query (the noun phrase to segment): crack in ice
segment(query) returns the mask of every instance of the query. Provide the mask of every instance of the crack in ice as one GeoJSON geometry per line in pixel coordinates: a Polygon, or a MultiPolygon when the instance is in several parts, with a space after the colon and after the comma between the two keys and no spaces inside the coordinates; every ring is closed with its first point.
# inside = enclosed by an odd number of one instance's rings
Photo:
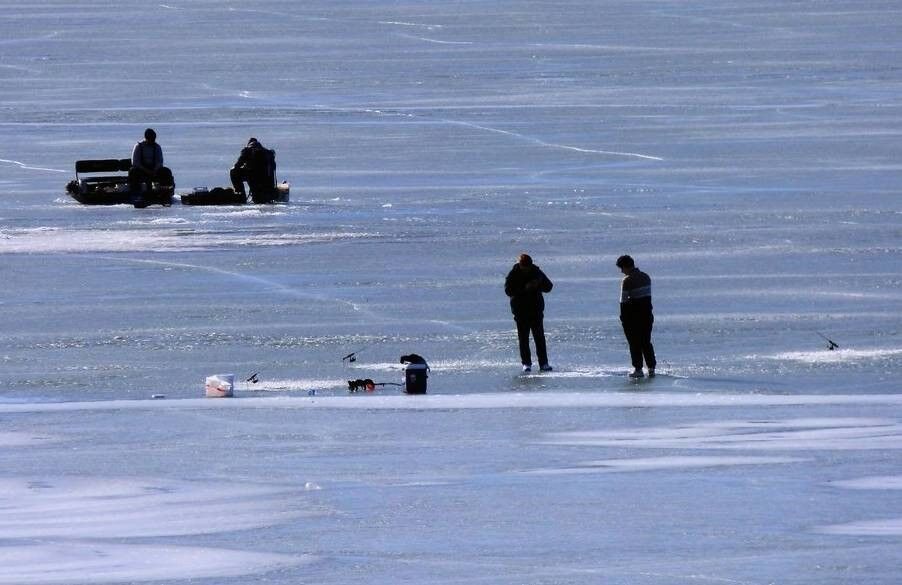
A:
{"type": "Polygon", "coordinates": [[[32,166],[27,164],[20,161],[13,160],[9,159],[0,159],[0,163],[3,163],[16,166],[26,170],[34,170],[52,172],[60,173],[64,173],[69,172],[64,170],[42,167],[32,166]]]}

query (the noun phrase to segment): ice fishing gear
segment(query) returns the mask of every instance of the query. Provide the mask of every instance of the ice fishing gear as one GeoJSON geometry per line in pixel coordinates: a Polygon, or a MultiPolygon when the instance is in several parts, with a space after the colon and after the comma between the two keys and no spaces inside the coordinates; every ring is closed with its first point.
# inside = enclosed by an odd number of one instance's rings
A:
{"type": "MultiPolygon", "coordinates": [[[[348,380],[348,389],[350,393],[365,392],[374,392],[377,386],[403,386],[406,394],[425,394],[429,367],[426,361],[422,356],[415,354],[409,354],[400,356],[400,363],[407,364],[405,370],[404,383],[382,382],[375,382],[369,378],[364,379],[348,380]]],[[[351,359],[355,353],[351,353],[343,359],[351,359]]]]}
{"type": "Polygon", "coordinates": [[[348,380],[348,384],[349,392],[354,393],[363,391],[370,392],[375,391],[375,386],[387,386],[385,385],[402,386],[398,383],[384,382],[375,382],[371,379],[364,379],[348,380]]]}
{"type": "Polygon", "coordinates": [[[245,379],[245,382],[248,382],[252,384],[255,384],[259,382],[259,380],[258,376],[259,372],[253,372],[249,377],[245,379]]]}
{"type": "Polygon", "coordinates": [[[370,345],[365,345],[357,349],[342,357],[342,361],[345,362],[352,363],[356,362],[357,358],[357,354],[367,348],[370,345]]]}
{"type": "Polygon", "coordinates": [[[371,379],[357,379],[355,380],[348,380],[348,386],[349,392],[357,392],[365,390],[366,391],[371,392],[375,390],[375,382],[371,379]]]}
{"type": "Polygon", "coordinates": [[[209,398],[213,398],[232,397],[235,386],[235,374],[218,374],[206,377],[205,384],[205,396],[209,398]]]}
{"type": "Polygon", "coordinates": [[[417,354],[409,354],[400,356],[400,363],[407,364],[405,370],[405,394],[425,394],[427,390],[427,383],[429,367],[425,359],[421,356],[417,354]]]}
{"type": "Polygon", "coordinates": [[[831,351],[839,348],[839,345],[821,333],[819,332],[815,332],[826,341],[828,342],[828,344],[827,349],[831,351]]]}

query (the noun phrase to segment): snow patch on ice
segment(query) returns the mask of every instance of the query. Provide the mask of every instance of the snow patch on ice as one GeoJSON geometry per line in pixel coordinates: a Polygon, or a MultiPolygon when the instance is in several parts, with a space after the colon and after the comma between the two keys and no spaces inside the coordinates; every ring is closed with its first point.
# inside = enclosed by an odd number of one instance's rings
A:
{"type": "Polygon", "coordinates": [[[566,369],[556,369],[550,372],[543,372],[535,373],[530,377],[555,378],[572,379],[597,378],[624,377],[628,370],[614,365],[589,368],[566,369]]]}
{"type": "Polygon", "coordinates": [[[87,542],[46,542],[24,545],[6,545],[0,548],[0,585],[47,585],[119,583],[141,581],[185,580],[232,577],[291,567],[314,562],[315,558],[308,555],[292,556],[281,554],[198,547],[163,545],[130,545],[91,541],[87,542]]]}
{"type": "Polygon", "coordinates": [[[803,461],[803,459],[788,457],[721,456],[667,456],[659,457],[624,459],[615,459],[583,462],[574,467],[549,468],[530,470],[524,473],[545,475],[585,474],[596,473],[631,472],[665,470],[679,470],[695,468],[704,468],[746,465],[758,465],[790,463],[803,461]]]}
{"type": "MultiPolygon", "coordinates": [[[[358,369],[380,371],[386,371],[399,372],[404,369],[405,365],[398,362],[385,362],[367,363],[363,364],[358,362],[352,365],[353,369],[358,369]]],[[[428,363],[431,370],[433,367],[432,363],[428,363]]]]}
{"type": "Polygon", "coordinates": [[[378,24],[388,25],[392,25],[408,27],[418,27],[425,28],[428,30],[442,29],[445,26],[437,24],[431,24],[411,22],[401,21],[378,21],[378,24]]]}
{"type": "Polygon", "coordinates": [[[238,390],[272,392],[321,390],[326,389],[347,388],[347,382],[344,380],[308,379],[276,379],[274,380],[260,380],[257,384],[252,384],[248,382],[243,382],[238,385],[238,390]]]}
{"type": "Polygon", "coordinates": [[[252,484],[199,483],[161,479],[129,479],[77,477],[29,479],[28,478],[0,479],[0,533],[6,538],[137,538],[163,536],[209,534],[271,526],[318,513],[306,508],[297,490],[252,484]]]}
{"type": "Polygon", "coordinates": [[[550,435],[550,444],[630,448],[648,448],[772,450],[841,450],[902,449],[902,424],[894,420],[870,418],[813,418],[766,421],[717,421],[666,427],[557,433],[550,435]]]}
{"type": "Polygon", "coordinates": [[[255,484],[200,482],[159,479],[68,477],[53,478],[0,478],[0,531],[6,539],[30,540],[29,544],[18,545],[13,542],[0,548],[0,585],[130,582],[148,580],[195,579],[244,575],[312,562],[314,557],[183,546],[110,543],[105,540],[210,534],[266,527],[323,513],[306,505],[301,490],[255,484]]]}
{"type": "MultiPolygon", "coordinates": [[[[696,394],[650,392],[646,393],[627,392],[607,393],[599,392],[519,393],[498,393],[403,395],[378,395],[364,401],[347,396],[331,396],[299,397],[292,396],[244,397],[229,399],[194,398],[167,400],[126,400],[26,403],[0,403],[0,413],[71,412],[145,410],[252,409],[309,409],[418,410],[540,408],[563,408],[720,407],[823,406],[875,405],[902,406],[902,394],[830,395],[696,394]]],[[[648,438],[649,428],[632,434],[628,431],[600,431],[593,433],[568,433],[551,436],[554,441],[564,444],[591,444],[608,441],[680,441],[680,435],[694,432],[703,436],[719,436],[717,432],[703,429],[716,423],[698,423],[700,430],[692,431],[690,426],[673,427],[671,438],[648,438]]],[[[891,448],[902,448],[902,442],[898,441],[899,424],[883,419],[807,419],[824,421],[823,426],[838,425],[836,429],[813,429],[808,432],[834,438],[844,432],[883,436],[891,448]]],[[[789,421],[723,421],[716,424],[725,429],[749,427],[771,431],[772,435],[758,435],[761,448],[779,447],[779,428],[767,429],[766,425],[785,426],[798,429],[802,423],[789,421]]],[[[812,448],[833,448],[817,441],[817,436],[808,436],[812,448]]],[[[727,435],[726,429],[718,432],[727,435]]],[[[749,442],[754,438],[750,431],[749,442]]],[[[807,437],[792,435],[797,439],[807,437]]]]}
{"type": "Polygon", "coordinates": [[[0,431],[0,448],[9,447],[16,447],[42,444],[55,441],[60,439],[51,436],[29,433],[13,431],[0,431]]]}
{"type": "Polygon", "coordinates": [[[212,210],[204,210],[202,214],[206,217],[220,217],[233,219],[243,217],[258,217],[281,216],[288,215],[283,211],[281,211],[276,208],[253,208],[229,207],[223,208],[219,206],[212,210]]]}
{"type": "Polygon", "coordinates": [[[896,348],[875,348],[873,349],[849,349],[809,351],[783,352],[771,355],[749,356],[751,358],[763,358],[784,361],[792,361],[809,364],[819,364],[849,362],[869,360],[877,360],[895,356],[902,355],[902,349],[896,348]]]}
{"type": "MultiPolygon", "coordinates": [[[[445,359],[431,360],[427,359],[430,370],[436,372],[456,372],[483,371],[488,369],[515,372],[519,372],[520,366],[508,360],[462,359],[445,359]]],[[[531,377],[559,378],[572,379],[597,378],[605,378],[617,376],[625,376],[628,370],[612,364],[595,367],[561,368],[548,372],[539,372],[537,365],[531,377]]],[[[395,362],[382,362],[368,363],[356,362],[351,366],[356,369],[383,371],[402,371],[406,365],[395,362]]]]}
{"type": "Polygon", "coordinates": [[[36,228],[25,230],[5,230],[0,241],[0,253],[65,253],[146,251],[199,251],[238,246],[283,246],[366,238],[372,234],[344,232],[280,233],[267,233],[249,234],[245,232],[223,232],[212,234],[205,231],[135,230],[69,230],[36,228]]]}
{"type": "Polygon", "coordinates": [[[145,218],[134,219],[123,222],[115,222],[118,224],[122,224],[136,226],[146,225],[155,226],[178,225],[190,224],[191,222],[185,218],[179,217],[156,217],[158,218],[143,219],[145,218]]]}
{"type": "Polygon", "coordinates": [[[848,489],[867,490],[902,490],[902,475],[896,475],[892,476],[877,476],[831,482],[831,485],[848,489]]]}
{"type": "Polygon", "coordinates": [[[862,536],[898,536],[902,535],[902,517],[876,520],[861,521],[825,526],[815,530],[820,533],[835,535],[862,536]]]}
{"type": "Polygon", "coordinates": [[[413,35],[405,34],[399,34],[400,37],[430,43],[446,45],[473,45],[474,43],[470,41],[449,41],[413,35]]]}

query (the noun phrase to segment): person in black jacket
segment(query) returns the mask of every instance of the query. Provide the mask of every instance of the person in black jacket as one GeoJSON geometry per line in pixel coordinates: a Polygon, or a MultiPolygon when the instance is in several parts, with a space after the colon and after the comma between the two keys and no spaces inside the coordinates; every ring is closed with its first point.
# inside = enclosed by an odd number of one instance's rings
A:
{"type": "Polygon", "coordinates": [[[252,137],[241,151],[239,157],[230,172],[230,178],[235,192],[241,195],[245,195],[244,182],[247,182],[251,193],[263,194],[275,189],[275,152],[264,147],[256,138],[252,137]]]}
{"type": "Polygon", "coordinates": [[[552,371],[548,361],[543,323],[544,301],[543,294],[552,291],[553,284],[538,266],[534,264],[531,257],[525,253],[520,255],[517,262],[506,277],[505,284],[505,292],[510,299],[510,305],[517,328],[520,355],[523,371],[531,372],[532,362],[529,343],[529,335],[532,334],[541,371],[552,371]]]}
{"type": "Polygon", "coordinates": [[[650,378],[655,376],[656,359],[651,337],[654,319],[651,292],[651,280],[649,276],[637,268],[633,259],[628,254],[617,258],[616,265],[624,275],[621,284],[620,307],[620,319],[629,348],[634,371],[628,375],[632,378],[643,378],[643,358],[650,378]]]}

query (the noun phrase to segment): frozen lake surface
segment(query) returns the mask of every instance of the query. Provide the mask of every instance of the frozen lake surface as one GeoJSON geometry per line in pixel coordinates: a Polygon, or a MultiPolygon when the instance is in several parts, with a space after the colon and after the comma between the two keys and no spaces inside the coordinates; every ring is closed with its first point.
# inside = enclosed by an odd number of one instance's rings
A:
{"type": "Polygon", "coordinates": [[[575,2],[359,3],[263,1],[245,5],[200,0],[166,4],[0,2],[0,411],[0,585],[125,583],[162,584],[430,583],[687,585],[704,584],[897,584],[902,574],[902,254],[902,91],[900,2],[575,2]],[[179,191],[228,184],[228,169],[250,135],[276,150],[280,178],[292,182],[292,202],[278,207],[81,207],[63,193],[77,159],[127,157],[146,126],[155,128],[179,191]],[[522,376],[502,278],[522,251],[530,252],[556,285],[545,300],[552,373],[522,376]],[[653,278],[660,377],[628,383],[628,355],[617,318],[620,275],[613,260],[629,252],[653,278]],[[347,379],[401,382],[400,355],[423,354],[431,365],[428,396],[406,396],[389,384],[370,394],[348,394],[347,379]],[[202,399],[205,376],[234,372],[240,381],[234,399],[202,399]],[[823,334],[840,345],[829,352],[823,334]]]}

